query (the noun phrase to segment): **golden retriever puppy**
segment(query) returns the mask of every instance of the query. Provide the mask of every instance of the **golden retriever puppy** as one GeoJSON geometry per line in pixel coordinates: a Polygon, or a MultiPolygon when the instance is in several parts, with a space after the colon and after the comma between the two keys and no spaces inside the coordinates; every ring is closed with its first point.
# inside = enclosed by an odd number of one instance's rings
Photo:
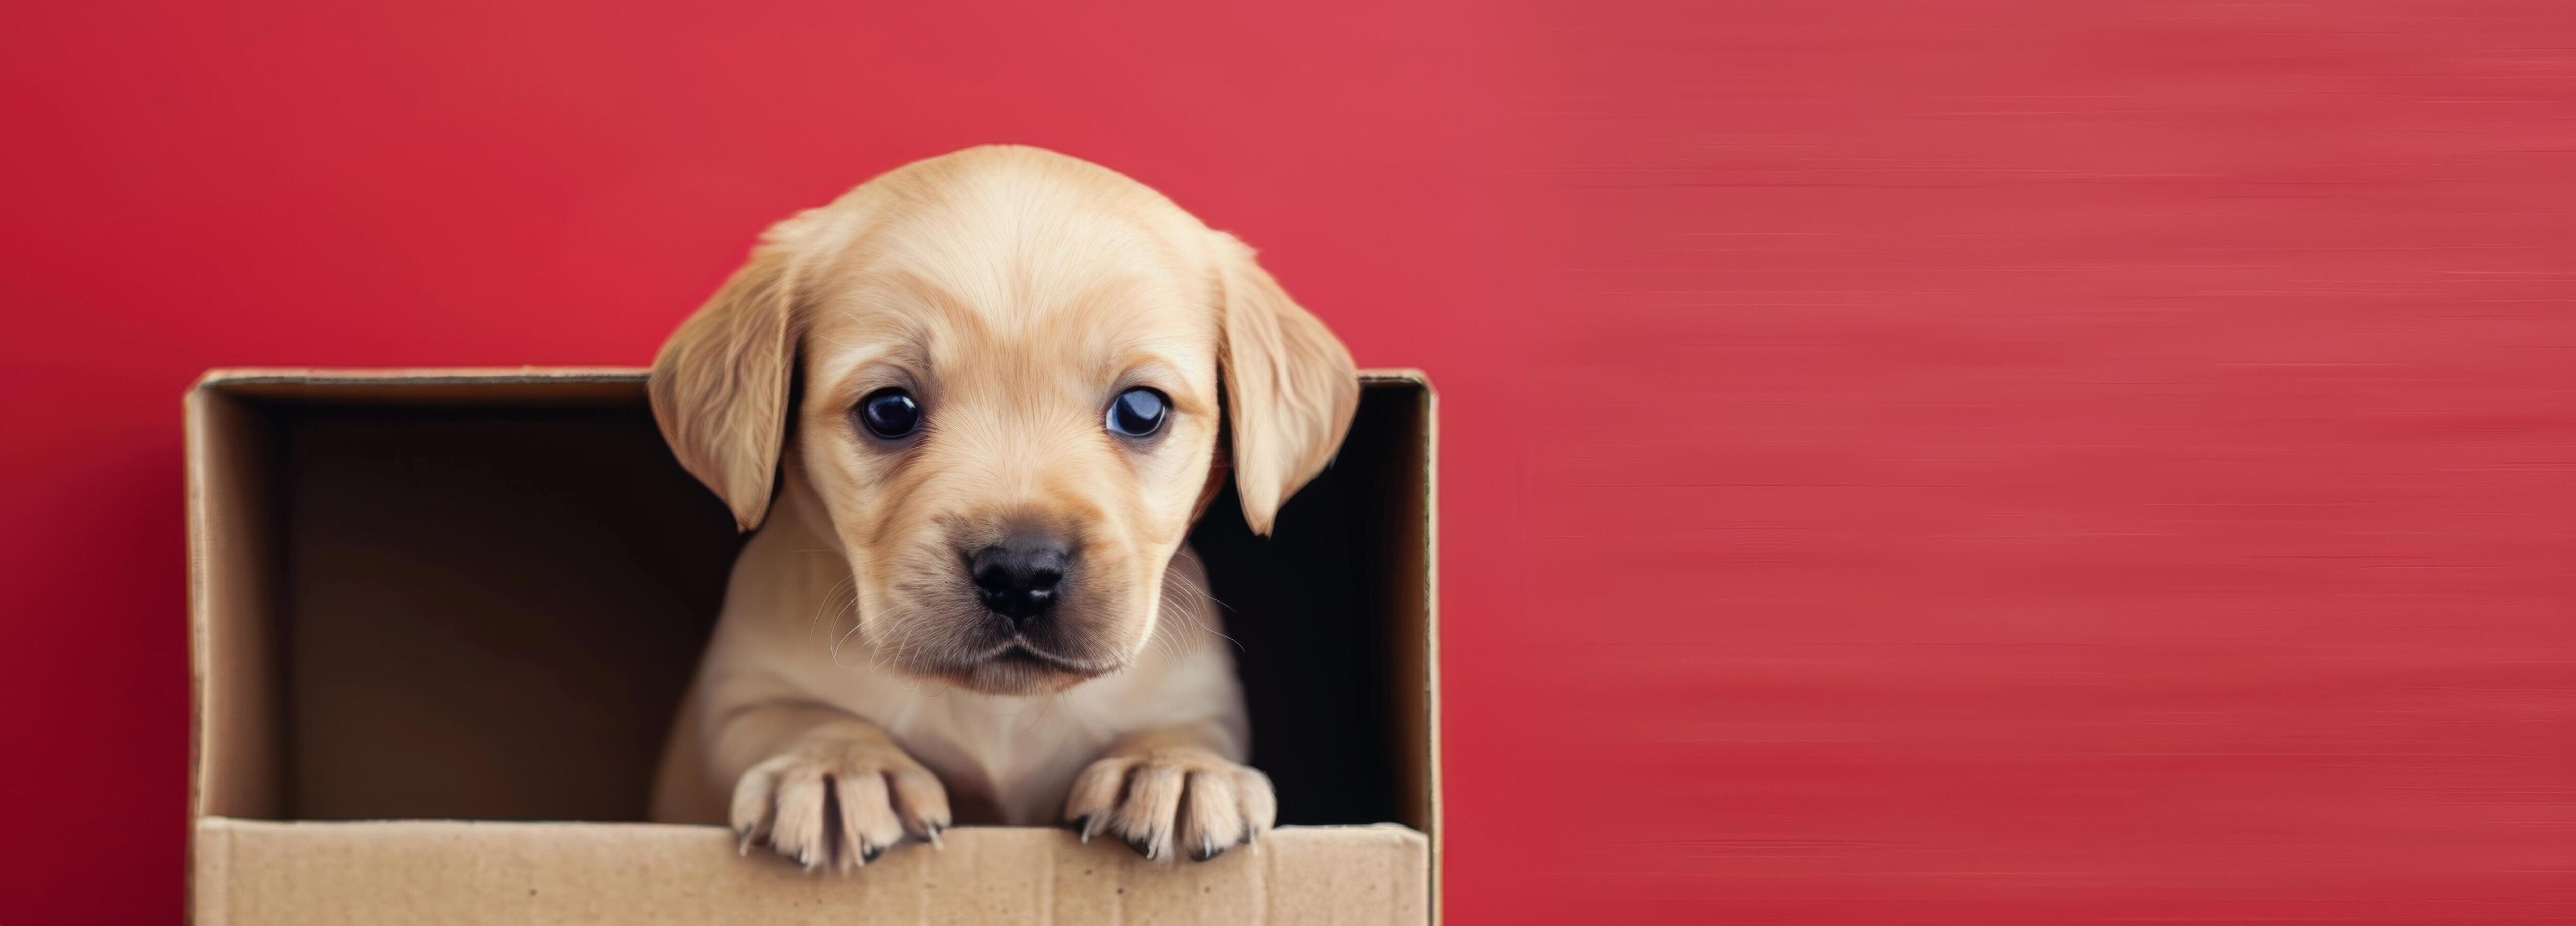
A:
{"type": "Polygon", "coordinates": [[[935,844],[952,821],[1022,824],[1056,820],[1123,839],[1150,858],[1210,858],[1267,830],[1276,807],[1268,778],[1245,764],[1249,731],[1231,659],[1186,533],[1231,473],[1250,527],[1266,534],[1280,505],[1330,461],[1356,408],[1358,377],[1346,348],[1254,262],[1253,252],[1132,179],[1075,158],[1024,147],[983,147],[908,164],[767,230],[745,265],[662,348],[649,378],[652,408],[678,460],[720,496],[752,537],[734,567],[718,627],[665,753],[653,813],[669,822],[731,822],[745,849],[764,844],[812,869],[859,867],[909,836],[935,844]]]}

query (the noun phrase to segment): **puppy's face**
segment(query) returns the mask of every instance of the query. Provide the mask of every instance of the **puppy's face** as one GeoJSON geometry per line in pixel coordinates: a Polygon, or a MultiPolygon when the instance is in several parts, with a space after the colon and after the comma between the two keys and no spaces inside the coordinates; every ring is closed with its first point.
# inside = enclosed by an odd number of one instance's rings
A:
{"type": "Polygon", "coordinates": [[[1093,165],[1029,149],[977,149],[907,167],[773,229],[748,267],[667,345],[654,373],[655,408],[681,460],[724,495],[746,527],[759,522],[777,464],[808,485],[856,579],[858,628],[886,666],[994,693],[1043,693],[1122,668],[1147,646],[1157,626],[1165,568],[1213,490],[1220,422],[1231,416],[1236,474],[1249,520],[1265,532],[1278,504],[1330,457],[1357,400],[1348,353],[1252,263],[1249,252],[1141,186],[1093,165]],[[789,372],[797,374],[796,408],[786,408],[789,372]]]}
{"type": "Polygon", "coordinates": [[[1182,541],[1208,475],[1218,428],[1217,325],[1201,278],[1142,224],[1118,213],[1070,212],[1039,228],[1018,228],[1008,211],[980,207],[981,189],[886,223],[833,286],[819,293],[802,356],[807,387],[797,417],[796,456],[857,576],[859,630],[897,667],[995,691],[1044,690],[1117,669],[1143,648],[1154,628],[1164,568],[1182,541]]]}

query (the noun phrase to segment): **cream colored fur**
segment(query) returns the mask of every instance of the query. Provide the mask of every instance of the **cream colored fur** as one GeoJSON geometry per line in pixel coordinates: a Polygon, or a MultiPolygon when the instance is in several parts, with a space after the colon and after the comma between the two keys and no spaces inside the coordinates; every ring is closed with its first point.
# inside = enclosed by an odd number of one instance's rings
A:
{"type": "Polygon", "coordinates": [[[741,271],[667,342],[650,379],[655,412],[679,460],[722,497],[751,538],[735,567],[716,633],[666,751],[653,813],[665,821],[721,823],[812,868],[856,867],[908,838],[932,842],[954,821],[1026,824],[1061,820],[1124,839],[1151,857],[1208,857],[1259,835],[1275,817],[1269,780],[1243,763],[1249,743],[1240,689],[1186,531],[1231,472],[1249,524],[1266,534],[1281,504],[1330,460],[1356,407],[1357,379],[1347,351],[1256,264],[1250,250],[1132,180],[1086,162],[1030,148],[992,146],[914,163],[771,228],[741,271]],[[996,656],[994,617],[975,605],[959,554],[1035,519],[1079,537],[1079,574],[1036,658],[996,656]],[[893,386],[919,395],[926,424],[916,439],[889,443],[862,432],[849,415],[862,396],[893,386]],[[1150,442],[1118,438],[1101,426],[1110,398],[1137,385],[1167,394],[1172,415],[1150,442]]]}

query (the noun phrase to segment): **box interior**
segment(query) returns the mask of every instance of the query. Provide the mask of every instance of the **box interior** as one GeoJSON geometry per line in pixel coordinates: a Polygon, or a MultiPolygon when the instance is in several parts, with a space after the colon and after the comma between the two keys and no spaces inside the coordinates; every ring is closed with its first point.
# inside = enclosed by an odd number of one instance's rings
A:
{"type": "MultiPolygon", "coordinates": [[[[723,506],[675,463],[653,424],[635,371],[586,374],[449,376],[239,375],[212,379],[191,396],[199,639],[197,814],[280,820],[410,819],[642,821],[661,743],[714,621],[739,538],[723,506]]],[[[1271,539],[1251,536],[1229,491],[1194,532],[1241,663],[1254,726],[1254,763],[1274,778],[1283,825],[1398,823],[1433,832],[1426,538],[1429,393],[1418,378],[1373,375],[1337,463],[1287,504],[1271,539]]]]}

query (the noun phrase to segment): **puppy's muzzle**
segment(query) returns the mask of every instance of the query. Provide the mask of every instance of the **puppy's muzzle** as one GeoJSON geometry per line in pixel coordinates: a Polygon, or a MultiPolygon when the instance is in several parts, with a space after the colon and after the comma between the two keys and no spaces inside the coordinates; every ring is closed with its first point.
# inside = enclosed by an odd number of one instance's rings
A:
{"type": "Polygon", "coordinates": [[[1072,558],[1067,543],[1051,535],[1023,531],[967,554],[967,567],[979,600],[987,610],[1009,619],[1015,626],[1026,624],[1053,611],[1061,599],[1072,558]]]}

